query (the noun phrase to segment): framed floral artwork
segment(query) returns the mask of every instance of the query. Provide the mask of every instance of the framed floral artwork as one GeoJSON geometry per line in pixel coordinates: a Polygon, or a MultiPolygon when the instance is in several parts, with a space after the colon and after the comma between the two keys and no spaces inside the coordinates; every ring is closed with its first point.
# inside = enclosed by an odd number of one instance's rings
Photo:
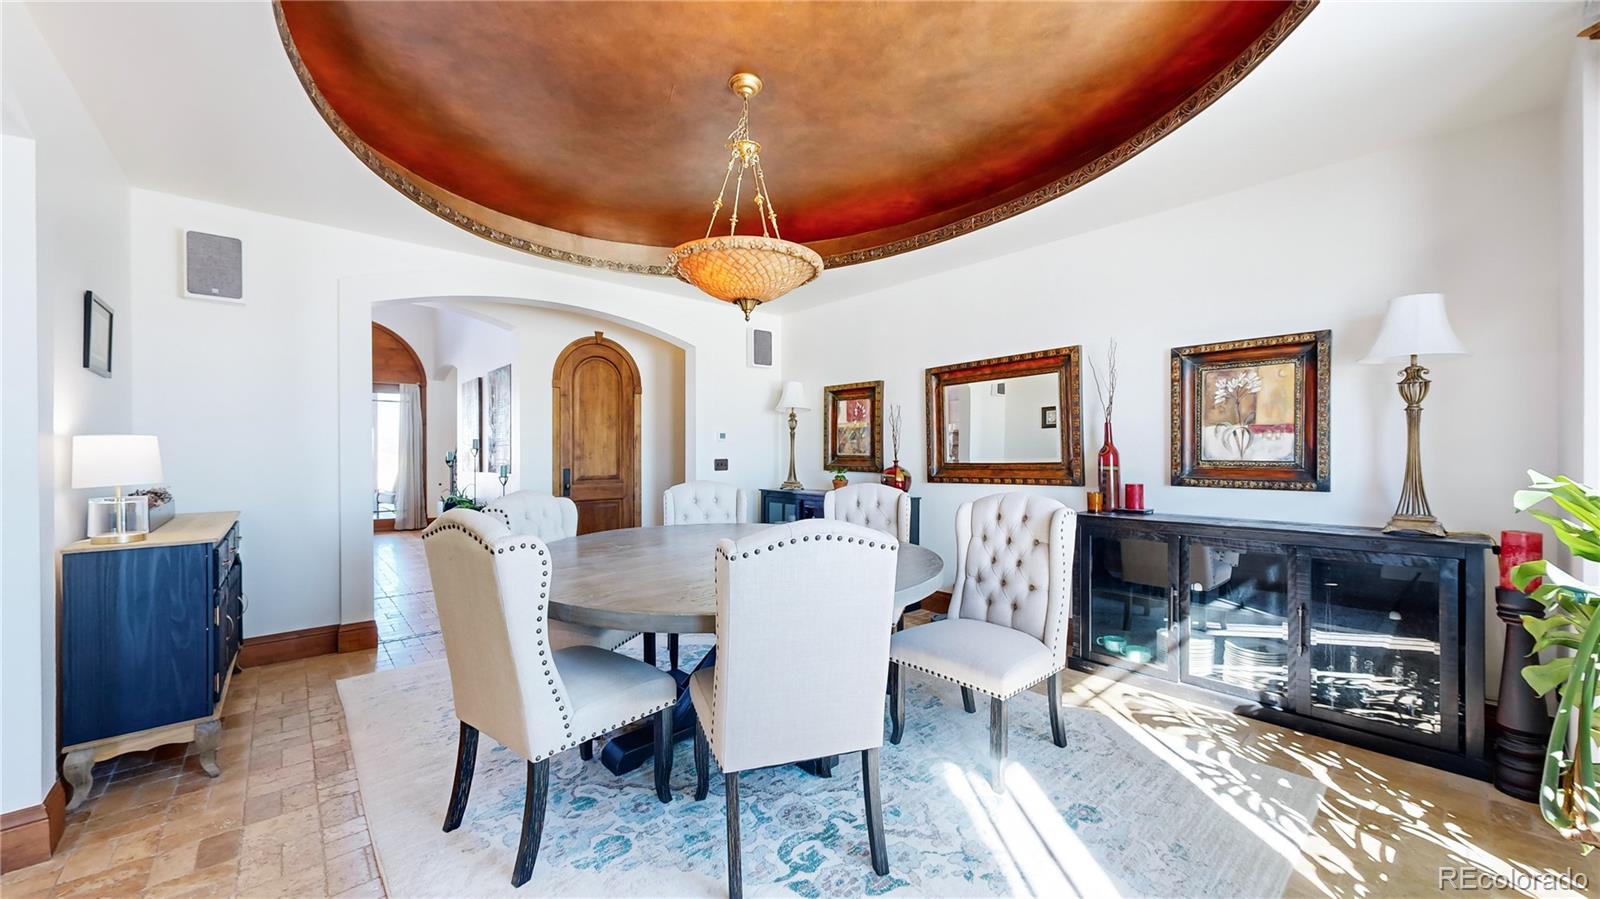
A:
{"type": "Polygon", "coordinates": [[[824,389],[825,430],[824,468],[877,473],[883,471],[882,436],[883,381],[872,381],[830,386],[824,389]]]}
{"type": "Polygon", "coordinates": [[[1171,484],[1178,486],[1297,490],[1327,492],[1330,488],[1329,392],[1332,332],[1325,330],[1172,349],[1171,361],[1171,484]]]}

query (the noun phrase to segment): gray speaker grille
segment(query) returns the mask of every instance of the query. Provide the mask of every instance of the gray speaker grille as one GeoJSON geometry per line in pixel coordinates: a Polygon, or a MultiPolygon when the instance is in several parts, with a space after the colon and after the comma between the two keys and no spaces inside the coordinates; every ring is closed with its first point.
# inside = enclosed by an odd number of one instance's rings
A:
{"type": "Polygon", "coordinates": [[[752,364],[759,366],[771,366],[773,362],[772,341],[772,332],[762,329],[752,329],[752,364]]]}
{"type": "Polygon", "coordinates": [[[242,243],[241,239],[188,230],[185,234],[186,291],[189,295],[242,300],[242,243]]]}

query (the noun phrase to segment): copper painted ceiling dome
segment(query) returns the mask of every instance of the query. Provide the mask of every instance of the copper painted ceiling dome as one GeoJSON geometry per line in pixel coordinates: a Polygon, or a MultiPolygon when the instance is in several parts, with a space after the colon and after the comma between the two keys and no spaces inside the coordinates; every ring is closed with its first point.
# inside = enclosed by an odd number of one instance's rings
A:
{"type": "Polygon", "coordinates": [[[704,234],[713,191],[728,161],[723,141],[739,104],[726,85],[732,72],[757,71],[766,84],[759,112],[764,164],[783,214],[783,238],[810,246],[832,268],[906,252],[983,227],[1065,194],[1127,160],[1198,113],[1249,72],[1310,12],[1312,2],[904,3],[567,3],[335,2],[286,0],[275,6],[284,47],[311,100],[341,139],[374,171],[425,208],[481,236],[544,257],[626,271],[666,274],[670,248],[704,234]]]}

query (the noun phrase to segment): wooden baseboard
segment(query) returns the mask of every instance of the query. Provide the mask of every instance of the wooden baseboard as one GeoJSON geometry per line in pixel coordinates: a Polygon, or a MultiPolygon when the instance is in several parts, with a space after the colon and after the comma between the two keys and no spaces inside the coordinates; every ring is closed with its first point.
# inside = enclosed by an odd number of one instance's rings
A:
{"type": "Polygon", "coordinates": [[[238,663],[240,667],[253,667],[313,657],[338,652],[340,625],[323,626],[260,636],[245,639],[240,651],[238,663]]]}
{"type": "Polygon", "coordinates": [[[0,814],[0,875],[50,859],[64,831],[66,794],[62,784],[59,780],[49,789],[41,804],[0,814]]]}
{"type": "Polygon", "coordinates": [[[238,663],[240,667],[254,667],[336,653],[376,649],[378,645],[378,634],[375,621],[367,621],[317,627],[247,638],[241,647],[238,663]]]}
{"type": "Polygon", "coordinates": [[[376,649],[378,645],[378,634],[375,619],[360,622],[341,624],[338,629],[337,640],[337,651],[341,653],[376,649]]]}

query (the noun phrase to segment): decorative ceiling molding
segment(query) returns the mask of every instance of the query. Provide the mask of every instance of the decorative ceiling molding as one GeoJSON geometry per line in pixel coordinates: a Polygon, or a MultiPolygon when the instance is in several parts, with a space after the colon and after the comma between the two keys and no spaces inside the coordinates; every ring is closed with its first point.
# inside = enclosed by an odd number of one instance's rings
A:
{"type": "MultiPolygon", "coordinates": [[[[1252,71],[1305,19],[1316,5],[1316,0],[1290,0],[1276,17],[1230,61],[1175,106],[1095,158],[1044,185],[953,221],[939,221],[935,214],[866,233],[892,232],[882,241],[861,247],[861,234],[809,240],[805,243],[822,255],[828,269],[881,259],[940,243],[1012,217],[1068,193],[1121,165],[1195,117],[1252,71]]],[[[627,273],[669,275],[667,260],[670,245],[652,246],[577,234],[518,218],[446,189],[374,148],[348,124],[318,85],[300,52],[286,16],[284,0],[273,0],[274,17],[287,58],[314,107],[341,141],[372,171],[418,205],[446,221],[489,241],[547,259],[627,273]]]]}

